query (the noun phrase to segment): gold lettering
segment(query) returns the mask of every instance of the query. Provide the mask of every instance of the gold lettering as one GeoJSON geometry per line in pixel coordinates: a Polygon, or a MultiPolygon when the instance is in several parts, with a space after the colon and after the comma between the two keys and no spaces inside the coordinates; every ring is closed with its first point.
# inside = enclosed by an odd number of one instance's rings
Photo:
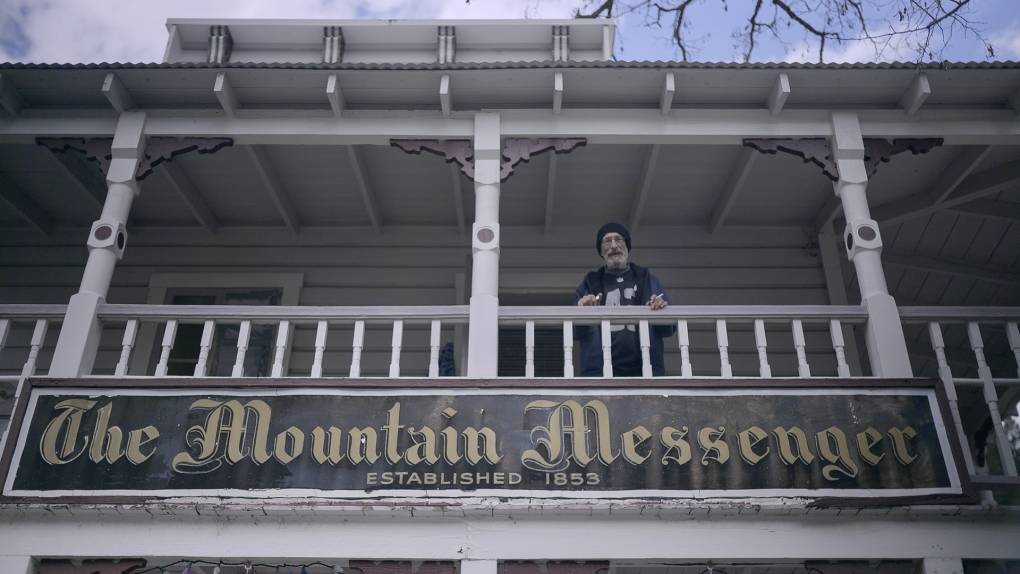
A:
{"type": "Polygon", "coordinates": [[[396,402],[388,411],[387,422],[383,425],[382,430],[386,436],[386,448],[385,452],[386,460],[392,465],[398,463],[402,457],[398,449],[399,433],[403,426],[399,424],[400,414],[400,403],[396,402]]]}
{"type": "Polygon", "coordinates": [[[667,426],[660,431],[660,441],[666,450],[661,459],[662,465],[667,465],[672,462],[682,466],[691,460],[691,449],[685,438],[688,433],[688,426],[683,426],[679,429],[667,426]]]}
{"type": "Polygon", "coordinates": [[[257,464],[263,464],[273,456],[268,450],[268,432],[271,416],[271,409],[264,401],[256,399],[243,404],[236,400],[221,402],[209,399],[198,399],[192,403],[191,409],[210,409],[204,425],[194,425],[187,430],[187,443],[189,447],[198,447],[197,458],[188,452],[178,453],[172,460],[172,470],[181,473],[205,473],[214,471],[222,465],[223,459],[232,464],[239,462],[249,455],[249,450],[245,447],[248,437],[247,429],[249,417],[255,418],[255,435],[250,453],[252,460],[257,464]],[[217,455],[222,434],[226,436],[226,447],[223,454],[217,455]]]}
{"type": "Polygon", "coordinates": [[[649,439],[652,435],[645,427],[640,425],[622,434],[622,450],[623,458],[628,462],[634,465],[640,465],[651,455],[651,449],[644,455],[637,452],[637,447],[649,439]]]}
{"type": "Polygon", "coordinates": [[[850,450],[845,433],[840,429],[834,426],[830,427],[816,433],[816,441],[819,454],[822,459],[830,463],[822,466],[822,473],[826,480],[833,481],[838,479],[836,473],[842,474],[849,478],[855,478],[858,473],[858,467],[850,456],[850,450]]]}
{"type": "Polygon", "coordinates": [[[412,445],[404,452],[404,459],[410,464],[415,465],[424,461],[431,465],[436,464],[440,458],[437,451],[437,438],[433,429],[427,426],[423,426],[420,430],[416,431],[413,427],[409,427],[407,432],[411,435],[412,445]]]}
{"type": "Polygon", "coordinates": [[[738,433],[739,452],[742,459],[750,465],[755,465],[763,459],[768,454],[770,450],[766,444],[764,452],[758,453],[753,448],[760,443],[767,440],[768,434],[765,430],[757,426],[752,426],[738,433]]]}
{"type": "Polygon", "coordinates": [[[577,401],[569,400],[558,403],[546,400],[537,400],[527,404],[524,410],[550,409],[548,426],[536,426],[533,432],[533,439],[536,447],[542,447],[547,451],[544,456],[537,448],[526,450],[522,455],[522,464],[529,469],[546,471],[565,470],[571,458],[581,466],[586,466],[595,459],[607,466],[618,456],[612,451],[611,436],[608,408],[601,400],[591,400],[582,407],[577,401]],[[594,415],[595,445],[594,453],[590,452],[588,436],[591,430],[587,423],[587,414],[594,415]],[[571,453],[566,455],[563,442],[568,435],[570,439],[571,453]]]}
{"type": "Polygon", "coordinates": [[[378,438],[376,430],[371,427],[361,428],[353,427],[348,430],[348,456],[351,462],[356,465],[366,460],[369,464],[375,463],[381,457],[378,447],[378,438]]]}
{"type": "Polygon", "coordinates": [[[725,427],[721,426],[716,429],[709,427],[702,428],[698,433],[698,438],[699,444],[705,452],[702,457],[701,464],[707,466],[710,460],[722,464],[728,461],[730,454],[728,445],[722,439],[725,432],[725,427]]]}
{"type": "MultiPolygon", "coordinates": [[[[459,437],[457,431],[453,428],[448,426],[439,433],[443,436],[444,450],[444,458],[448,464],[454,464],[460,461],[462,457],[459,451],[459,437]]],[[[445,420],[450,420],[458,413],[453,407],[447,407],[440,411],[445,420]]]]}
{"type": "Polygon", "coordinates": [[[882,441],[882,434],[871,426],[856,434],[856,440],[859,454],[863,460],[872,466],[877,466],[884,457],[886,453],[877,454],[871,449],[882,441]]]}
{"type": "Polygon", "coordinates": [[[140,465],[153,455],[157,450],[155,446],[147,453],[142,452],[142,447],[158,438],[160,434],[156,427],[150,425],[140,429],[130,431],[128,437],[126,456],[129,461],[135,465],[140,465]]]}
{"type": "Polygon", "coordinates": [[[532,436],[535,448],[525,450],[521,457],[522,465],[529,469],[543,471],[559,471],[564,469],[569,465],[569,461],[563,456],[563,441],[560,410],[557,402],[545,400],[536,400],[528,403],[525,407],[525,413],[531,410],[552,409],[548,418],[548,426],[537,425],[532,432],[532,436]],[[545,455],[538,449],[544,449],[545,455]]]}
{"type": "Polygon", "coordinates": [[[773,432],[777,442],[781,460],[787,465],[791,465],[799,461],[808,466],[814,459],[814,455],[810,450],[807,437],[803,430],[795,426],[788,429],[781,426],[775,428],[773,432]],[[796,453],[794,453],[793,446],[791,442],[791,436],[795,439],[797,444],[796,453]]]}
{"type": "Polygon", "coordinates": [[[328,432],[321,427],[316,427],[311,431],[312,439],[312,443],[311,450],[313,459],[320,464],[328,462],[332,465],[338,464],[343,460],[344,456],[341,451],[341,443],[342,430],[334,426],[330,426],[328,432]]]}
{"type": "Polygon", "coordinates": [[[291,462],[303,452],[304,440],[304,434],[297,426],[292,426],[277,435],[275,441],[274,456],[280,463],[285,465],[291,462]]]}
{"type": "Polygon", "coordinates": [[[497,464],[503,457],[496,451],[496,436],[494,431],[488,427],[482,427],[480,430],[473,427],[467,427],[461,433],[464,438],[465,453],[465,457],[468,463],[474,465],[484,459],[491,464],[497,464]],[[481,452],[481,443],[484,443],[484,453],[481,452]]]}
{"type": "Polygon", "coordinates": [[[124,453],[122,449],[123,431],[117,426],[109,426],[109,421],[112,411],[112,403],[108,403],[97,411],[97,419],[90,449],[90,458],[95,464],[104,461],[113,464],[122,457],[124,453]]]}
{"type": "Polygon", "coordinates": [[[899,462],[904,465],[908,465],[917,459],[917,455],[910,453],[907,442],[913,439],[917,436],[916,430],[912,426],[908,426],[902,429],[894,427],[889,429],[888,434],[893,443],[893,451],[894,455],[899,462]]]}
{"type": "Polygon", "coordinates": [[[68,463],[74,460],[84,452],[88,444],[88,440],[86,436],[80,447],[77,446],[83,414],[95,405],[96,401],[81,399],[67,399],[56,404],[54,408],[62,412],[51,420],[47,425],[40,440],[40,452],[44,461],[51,465],[56,465],[68,463]],[[62,433],[63,440],[58,453],[58,440],[62,433]]]}

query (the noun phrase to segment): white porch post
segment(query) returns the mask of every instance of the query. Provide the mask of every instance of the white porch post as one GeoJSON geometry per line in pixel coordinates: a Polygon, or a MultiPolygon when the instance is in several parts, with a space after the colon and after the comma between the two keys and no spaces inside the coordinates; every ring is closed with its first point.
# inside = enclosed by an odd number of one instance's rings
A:
{"type": "Polygon", "coordinates": [[[962,560],[958,558],[924,558],[922,562],[923,566],[923,574],[964,574],[964,570],[962,560]]]}
{"type": "Polygon", "coordinates": [[[851,112],[837,112],[832,114],[832,152],[838,168],[839,180],[834,184],[835,192],[841,201],[847,224],[844,234],[844,245],[856,270],[863,303],[869,314],[866,330],[866,339],[873,375],[883,377],[911,377],[912,373],[901,323],[895,300],[889,295],[881,260],[882,243],[878,223],[871,218],[866,195],[868,177],[864,159],[864,143],[857,115],[851,112]]]}
{"type": "Polygon", "coordinates": [[[496,574],[497,572],[498,560],[462,560],[460,563],[460,574],[496,574]]]}
{"type": "Polygon", "coordinates": [[[498,334],[499,223],[500,170],[501,166],[500,116],[496,113],[479,113],[475,115],[474,146],[474,184],[476,209],[472,232],[472,280],[469,310],[468,376],[487,378],[497,376],[498,334]]]}
{"type": "Polygon", "coordinates": [[[0,555],[0,572],[7,574],[31,574],[34,572],[33,559],[29,556],[0,555]]]}
{"type": "Polygon", "coordinates": [[[146,117],[143,112],[124,112],[119,118],[111,149],[112,157],[107,175],[108,190],[100,218],[93,223],[87,243],[89,254],[78,293],[72,296],[69,302],[49,372],[50,376],[75,377],[90,374],[102,331],[97,316],[98,305],[105,301],[117,261],[122,257],[127,237],[125,228],[132,203],[139,190],[135,175],[144,147],[144,128],[146,117]]]}

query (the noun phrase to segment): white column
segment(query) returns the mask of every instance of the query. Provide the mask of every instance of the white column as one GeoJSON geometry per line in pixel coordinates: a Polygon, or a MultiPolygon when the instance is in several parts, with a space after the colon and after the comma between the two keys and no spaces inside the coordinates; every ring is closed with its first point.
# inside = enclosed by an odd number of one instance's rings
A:
{"type": "Polygon", "coordinates": [[[0,572],[7,574],[31,574],[34,572],[33,559],[29,556],[0,555],[0,572]]]}
{"type": "Polygon", "coordinates": [[[898,310],[894,300],[889,294],[881,261],[882,242],[877,222],[871,218],[866,195],[868,176],[864,161],[864,144],[857,115],[851,112],[832,113],[832,152],[838,168],[839,180],[834,184],[835,192],[841,201],[847,225],[844,235],[844,246],[856,270],[863,304],[869,315],[866,331],[866,341],[873,374],[882,377],[911,377],[912,373],[898,310]]]}
{"type": "Polygon", "coordinates": [[[496,574],[498,562],[497,560],[462,560],[460,563],[460,574],[496,574]]]}
{"type": "Polygon", "coordinates": [[[49,376],[75,377],[90,374],[101,335],[100,325],[97,316],[97,307],[105,301],[117,261],[122,258],[127,237],[126,224],[132,203],[139,190],[135,177],[137,167],[144,148],[144,126],[146,118],[144,112],[124,112],[119,119],[111,147],[112,157],[107,175],[108,191],[100,218],[93,223],[87,242],[89,253],[79,291],[70,299],[49,372],[49,376]]]}
{"type": "Polygon", "coordinates": [[[500,170],[501,166],[500,117],[495,113],[477,113],[475,117],[474,160],[476,213],[472,231],[472,281],[469,308],[470,319],[468,353],[468,377],[495,377],[497,373],[498,337],[499,223],[500,170]]]}
{"type": "Polygon", "coordinates": [[[964,570],[962,560],[958,558],[923,558],[923,574],[964,574],[964,570]]]}

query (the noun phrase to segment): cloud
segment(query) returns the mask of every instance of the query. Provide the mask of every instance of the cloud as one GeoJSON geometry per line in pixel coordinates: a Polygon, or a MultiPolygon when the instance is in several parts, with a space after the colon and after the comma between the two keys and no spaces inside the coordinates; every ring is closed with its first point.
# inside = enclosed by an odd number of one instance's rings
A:
{"type": "Polygon", "coordinates": [[[997,58],[1004,59],[1020,60],[1020,24],[1013,24],[1012,26],[995,32],[991,35],[990,40],[996,51],[997,58]]]}
{"type": "MultiPolygon", "coordinates": [[[[899,38],[894,41],[876,44],[865,40],[846,42],[839,44],[827,43],[824,55],[824,61],[828,63],[886,62],[899,61],[914,61],[917,57],[917,52],[906,38],[899,38]]],[[[791,63],[800,62],[808,62],[813,63],[818,61],[818,43],[805,41],[794,45],[788,49],[782,61],[791,63]]]]}

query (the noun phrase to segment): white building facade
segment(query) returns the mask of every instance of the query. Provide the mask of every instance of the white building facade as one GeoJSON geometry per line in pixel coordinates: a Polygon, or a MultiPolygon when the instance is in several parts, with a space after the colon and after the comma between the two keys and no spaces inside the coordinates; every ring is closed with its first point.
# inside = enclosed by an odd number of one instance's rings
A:
{"type": "Polygon", "coordinates": [[[0,363],[5,411],[0,518],[0,572],[245,572],[249,561],[258,572],[461,572],[465,574],[780,572],[1012,572],[1020,568],[1016,440],[1007,423],[1020,397],[1020,68],[1013,63],[800,65],[633,62],[613,60],[614,23],[606,20],[420,22],[171,20],[164,61],[156,64],[0,64],[0,363]],[[632,259],[656,273],[673,303],[665,309],[573,306],[574,288],[601,260],[591,252],[596,229],[608,220],[624,223],[633,234],[632,259]],[[638,333],[644,377],[612,378],[612,346],[603,346],[603,378],[580,378],[578,328],[609,334],[621,325],[638,333]],[[658,327],[666,327],[666,376],[652,378],[649,349],[658,327]]]}

